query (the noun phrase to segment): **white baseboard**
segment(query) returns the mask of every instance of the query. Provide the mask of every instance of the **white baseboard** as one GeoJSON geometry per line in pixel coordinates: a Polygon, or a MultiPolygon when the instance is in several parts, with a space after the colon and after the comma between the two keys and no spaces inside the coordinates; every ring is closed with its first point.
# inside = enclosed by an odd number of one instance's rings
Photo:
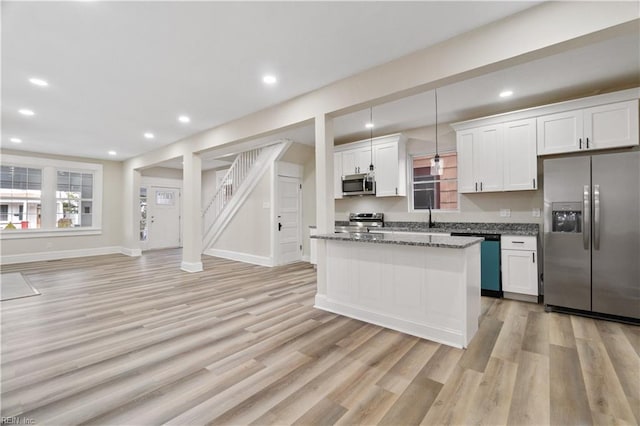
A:
{"type": "Polygon", "coordinates": [[[310,262],[310,256],[308,255],[303,255],[302,257],[302,261],[306,262],[310,262]]]}
{"type": "Polygon", "coordinates": [[[119,246],[112,246],[110,247],[103,247],[83,249],[66,250],[30,253],[11,255],[2,255],[0,258],[0,264],[8,265],[9,264],[24,263],[40,261],[58,260],[63,259],[102,255],[113,254],[124,254],[124,248],[119,246]]]}
{"type": "Polygon", "coordinates": [[[139,248],[132,248],[122,247],[121,249],[121,253],[128,256],[134,257],[138,257],[142,255],[142,250],[139,248]]]}
{"type": "Polygon", "coordinates": [[[202,262],[188,262],[182,261],[181,263],[181,267],[180,269],[186,272],[194,273],[203,271],[203,266],[202,262]]]}
{"type": "Polygon", "coordinates": [[[219,249],[210,248],[204,251],[203,254],[210,256],[218,257],[262,266],[273,267],[274,263],[272,258],[264,256],[259,256],[250,254],[219,249]]]}
{"type": "Polygon", "coordinates": [[[452,330],[439,326],[422,323],[418,323],[408,320],[399,318],[389,315],[331,299],[324,295],[316,294],[314,308],[320,309],[384,327],[422,338],[458,348],[462,348],[466,347],[463,334],[456,330],[452,330]]]}

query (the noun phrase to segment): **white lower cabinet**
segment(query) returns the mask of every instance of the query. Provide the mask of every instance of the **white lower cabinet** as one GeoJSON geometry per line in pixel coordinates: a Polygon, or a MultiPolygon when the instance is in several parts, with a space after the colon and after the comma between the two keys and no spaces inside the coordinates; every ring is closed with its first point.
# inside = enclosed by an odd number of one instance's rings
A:
{"type": "Polygon", "coordinates": [[[534,296],[538,296],[538,267],[537,238],[532,236],[502,236],[501,241],[501,258],[502,280],[502,288],[504,292],[534,296]]]}

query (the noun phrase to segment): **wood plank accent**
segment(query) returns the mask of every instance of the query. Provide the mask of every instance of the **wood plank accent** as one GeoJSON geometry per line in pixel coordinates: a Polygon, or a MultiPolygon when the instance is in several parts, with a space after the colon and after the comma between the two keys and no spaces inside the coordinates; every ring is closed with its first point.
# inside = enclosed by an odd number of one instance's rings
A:
{"type": "Polygon", "coordinates": [[[2,272],[23,272],[43,294],[39,297],[6,301],[0,304],[1,358],[1,416],[21,416],[46,424],[341,424],[485,424],[489,425],[602,424],[640,424],[640,327],[546,312],[538,305],[510,300],[483,298],[480,330],[466,351],[453,348],[313,308],[316,280],[315,269],[305,263],[269,268],[204,256],[204,272],[191,275],[180,270],[180,250],[148,252],[140,258],[112,255],[4,266],[2,272]]]}

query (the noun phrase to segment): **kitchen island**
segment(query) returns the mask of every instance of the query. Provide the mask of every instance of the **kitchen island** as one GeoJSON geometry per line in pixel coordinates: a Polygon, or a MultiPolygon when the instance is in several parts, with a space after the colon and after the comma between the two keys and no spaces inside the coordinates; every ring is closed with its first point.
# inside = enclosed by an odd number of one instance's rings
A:
{"type": "Polygon", "coordinates": [[[408,235],[373,233],[351,234],[343,233],[316,235],[312,237],[322,241],[318,246],[318,251],[324,251],[318,264],[319,273],[325,274],[327,285],[319,285],[315,301],[315,307],[434,341],[461,348],[466,347],[477,331],[480,312],[480,237],[456,237],[433,235],[408,235]]]}

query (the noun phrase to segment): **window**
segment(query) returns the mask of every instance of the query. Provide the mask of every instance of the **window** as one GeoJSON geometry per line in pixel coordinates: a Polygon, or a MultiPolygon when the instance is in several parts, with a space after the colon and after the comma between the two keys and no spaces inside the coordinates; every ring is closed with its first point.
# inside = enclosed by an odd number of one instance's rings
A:
{"type": "Polygon", "coordinates": [[[140,207],[140,237],[140,241],[146,241],[148,237],[147,209],[147,187],[140,187],[139,201],[140,207]]]}
{"type": "Polygon", "coordinates": [[[88,227],[92,226],[93,188],[93,173],[85,173],[59,170],[57,171],[56,210],[57,227],[62,228],[76,227],[77,226],[88,227]]]}
{"type": "Polygon", "coordinates": [[[4,165],[0,169],[0,201],[2,205],[0,212],[0,223],[3,229],[7,227],[10,229],[19,229],[40,228],[40,216],[42,193],[42,169],[4,165]]]}
{"type": "Polygon", "coordinates": [[[422,155],[412,157],[412,206],[413,210],[422,210],[430,208],[441,210],[458,210],[457,177],[457,153],[448,153],[440,154],[440,158],[444,165],[444,173],[440,176],[431,174],[431,161],[435,155],[422,155]]]}
{"type": "Polygon", "coordinates": [[[57,235],[68,232],[79,233],[86,235],[100,233],[102,197],[102,171],[104,167],[100,164],[69,161],[46,158],[9,155],[2,155],[0,185],[0,239],[10,239],[57,235]],[[15,232],[20,229],[25,232],[15,232]]]}

